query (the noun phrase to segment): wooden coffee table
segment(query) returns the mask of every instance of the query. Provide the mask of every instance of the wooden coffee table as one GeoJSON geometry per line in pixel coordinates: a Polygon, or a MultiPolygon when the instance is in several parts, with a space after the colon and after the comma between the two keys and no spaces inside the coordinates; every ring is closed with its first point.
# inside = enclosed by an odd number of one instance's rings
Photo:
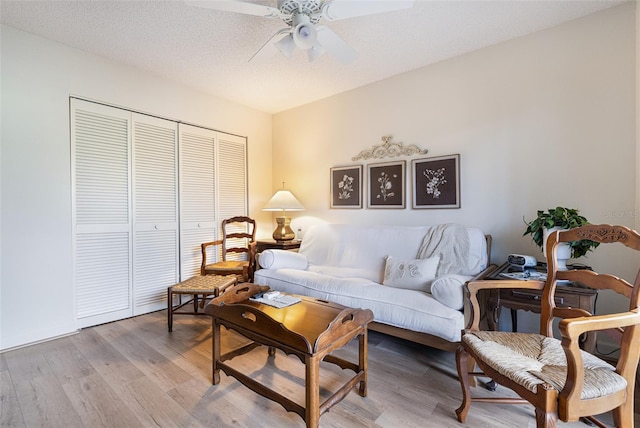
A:
{"type": "Polygon", "coordinates": [[[307,427],[318,427],[320,416],[341,400],[357,385],[359,395],[364,397],[367,393],[367,326],[373,319],[373,313],[369,310],[355,309],[328,302],[301,296],[302,302],[280,309],[249,300],[254,294],[266,291],[269,287],[245,283],[229,288],[225,293],[214,299],[205,307],[205,312],[212,316],[213,329],[212,352],[213,385],[220,383],[220,369],[257,393],[280,404],[288,411],[295,412],[305,420],[307,427]],[[235,357],[244,354],[261,345],[269,346],[269,355],[274,355],[276,347],[288,354],[295,354],[305,365],[305,406],[301,405],[263,385],[224,362],[235,357]],[[322,360],[352,371],[356,374],[324,402],[320,403],[319,367],[322,360]],[[249,344],[221,355],[220,342],[220,328],[221,324],[253,341],[249,344]],[[359,355],[357,364],[329,354],[344,346],[357,336],[359,341],[359,355]]]}

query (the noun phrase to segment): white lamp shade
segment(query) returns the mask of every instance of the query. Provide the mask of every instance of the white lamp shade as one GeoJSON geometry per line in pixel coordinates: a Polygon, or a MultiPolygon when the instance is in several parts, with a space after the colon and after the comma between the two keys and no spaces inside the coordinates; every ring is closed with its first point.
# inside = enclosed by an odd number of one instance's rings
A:
{"type": "Polygon", "coordinates": [[[263,209],[265,211],[277,211],[281,210],[296,211],[301,211],[305,209],[299,201],[295,197],[290,191],[286,190],[278,190],[268,202],[263,209]]]}

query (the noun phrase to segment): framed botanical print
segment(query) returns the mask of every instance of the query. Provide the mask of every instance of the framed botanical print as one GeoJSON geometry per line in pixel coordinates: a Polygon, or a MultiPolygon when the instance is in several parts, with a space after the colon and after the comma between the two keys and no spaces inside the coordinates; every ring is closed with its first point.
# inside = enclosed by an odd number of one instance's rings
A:
{"type": "Polygon", "coordinates": [[[361,164],[356,166],[334,167],[330,168],[330,177],[331,195],[330,208],[362,208],[362,178],[363,168],[361,164]]]}
{"type": "Polygon", "coordinates": [[[405,208],[405,161],[394,161],[396,162],[377,163],[368,165],[368,208],[396,208],[401,209],[405,208]]]}
{"type": "Polygon", "coordinates": [[[416,159],[412,160],[413,201],[411,206],[416,209],[441,208],[460,208],[461,204],[460,197],[460,185],[459,154],[436,157],[416,159]]]}

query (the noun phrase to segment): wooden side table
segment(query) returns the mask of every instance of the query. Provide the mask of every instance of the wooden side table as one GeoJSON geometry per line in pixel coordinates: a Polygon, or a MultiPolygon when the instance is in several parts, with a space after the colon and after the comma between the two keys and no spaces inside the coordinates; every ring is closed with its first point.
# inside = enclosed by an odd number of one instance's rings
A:
{"type": "MultiPolygon", "coordinates": [[[[501,308],[511,308],[512,330],[517,332],[517,310],[525,310],[540,314],[540,301],[542,297],[542,290],[516,289],[492,289],[487,301],[487,322],[490,330],[496,330],[501,308]]],[[[597,290],[589,288],[578,283],[571,283],[564,285],[560,285],[556,288],[555,299],[557,307],[570,307],[583,309],[593,313],[595,309],[595,302],[597,295],[597,290]]],[[[590,352],[595,351],[596,333],[591,331],[582,342],[582,348],[590,352]]],[[[509,271],[509,263],[505,263],[489,275],[488,279],[507,279],[499,275],[509,271]]],[[[538,266],[538,270],[547,269],[538,266]]]]}
{"type": "Polygon", "coordinates": [[[260,253],[265,250],[269,249],[273,249],[292,250],[299,249],[301,242],[300,240],[294,240],[288,241],[262,240],[258,240],[256,243],[256,253],[260,253]]]}

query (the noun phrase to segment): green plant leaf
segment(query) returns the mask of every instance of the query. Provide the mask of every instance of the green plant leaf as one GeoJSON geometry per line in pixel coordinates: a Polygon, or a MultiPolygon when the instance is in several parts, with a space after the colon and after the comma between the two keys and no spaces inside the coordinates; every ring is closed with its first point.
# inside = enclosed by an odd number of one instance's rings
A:
{"type": "MultiPolygon", "coordinates": [[[[538,247],[542,249],[544,233],[544,229],[550,229],[557,226],[563,229],[570,229],[589,224],[588,220],[579,214],[579,210],[561,207],[555,207],[546,211],[538,210],[536,218],[530,222],[524,221],[528,225],[522,236],[531,235],[533,241],[538,247]]],[[[589,240],[570,241],[571,253],[571,258],[581,258],[600,244],[589,240]]]]}

